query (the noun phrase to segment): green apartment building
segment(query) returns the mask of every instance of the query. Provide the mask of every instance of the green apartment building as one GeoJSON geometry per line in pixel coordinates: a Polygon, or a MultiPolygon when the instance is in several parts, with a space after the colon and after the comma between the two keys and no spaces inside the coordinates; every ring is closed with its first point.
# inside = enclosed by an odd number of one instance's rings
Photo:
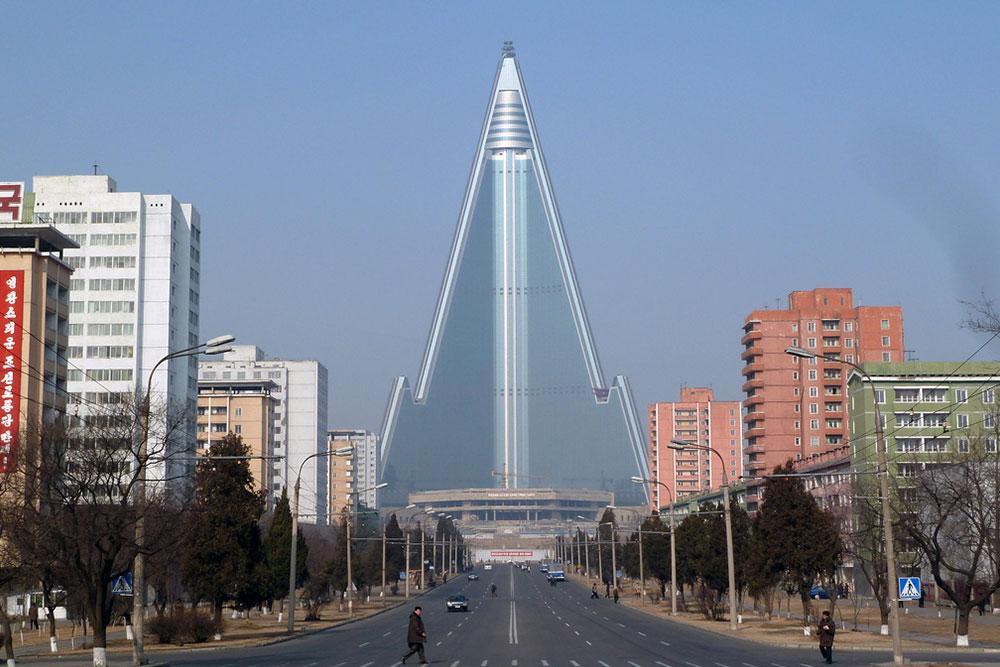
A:
{"type": "Polygon", "coordinates": [[[998,432],[997,415],[1000,386],[1000,362],[922,362],[872,363],[862,366],[872,379],[870,384],[855,370],[849,378],[850,425],[852,462],[855,470],[872,470],[876,469],[875,414],[876,403],[881,416],[888,447],[888,462],[892,474],[900,478],[913,477],[922,465],[950,454],[960,455],[975,447],[984,447],[986,452],[996,452],[998,432]]]}

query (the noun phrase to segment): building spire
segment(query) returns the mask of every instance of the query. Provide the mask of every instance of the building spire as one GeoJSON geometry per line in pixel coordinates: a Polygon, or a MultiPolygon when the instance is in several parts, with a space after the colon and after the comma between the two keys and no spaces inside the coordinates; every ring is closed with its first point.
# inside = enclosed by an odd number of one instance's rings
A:
{"type": "Polygon", "coordinates": [[[505,41],[502,50],[502,58],[515,58],[515,51],[512,41],[505,41]]]}

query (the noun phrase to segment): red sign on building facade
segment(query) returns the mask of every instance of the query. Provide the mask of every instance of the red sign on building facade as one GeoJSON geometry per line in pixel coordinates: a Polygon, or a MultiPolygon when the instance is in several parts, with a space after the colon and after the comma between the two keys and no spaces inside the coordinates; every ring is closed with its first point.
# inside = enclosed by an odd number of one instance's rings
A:
{"type": "Polygon", "coordinates": [[[21,222],[22,216],[24,190],[25,184],[22,182],[2,182],[0,185],[0,222],[21,222]]]}
{"type": "Polygon", "coordinates": [[[19,429],[22,356],[23,294],[24,271],[0,271],[0,293],[3,301],[1,306],[2,312],[2,325],[0,362],[0,472],[9,472],[14,468],[19,429]]]}

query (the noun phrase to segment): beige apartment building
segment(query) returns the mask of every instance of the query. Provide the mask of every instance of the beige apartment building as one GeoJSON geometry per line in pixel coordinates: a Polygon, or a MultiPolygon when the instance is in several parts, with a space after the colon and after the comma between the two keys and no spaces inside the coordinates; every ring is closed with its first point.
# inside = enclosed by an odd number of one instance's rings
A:
{"type": "Polygon", "coordinates": [[[0,369],[0,471],[9,470],[14,464],[19,435],[26,429],[44,423],[50,423],[67,414],[67,362],[69,297],[71,268],[63,260],[63,250],[78,246],[52,226],[29,224],[0,224],[0,369]]]}
{"type": "MultiPolygon", "coordinates": [[[[266,491],[271,477],[271,461],[268,457],[274,457],[274,439],[275,407],[279,401],[272,394],[277,385],[271,380],[200,380],[198,384],[197,411],[197,430],[198,450],[200,455],[207,453],[213,441],[221,440],[229,433],[238,434],[249,447],[252,456],[260,457],[249,461],[256,489],[266,491]]],[[[267,493],[267,509],[271,509],[273,502],[272,495],[267,493]]]]}

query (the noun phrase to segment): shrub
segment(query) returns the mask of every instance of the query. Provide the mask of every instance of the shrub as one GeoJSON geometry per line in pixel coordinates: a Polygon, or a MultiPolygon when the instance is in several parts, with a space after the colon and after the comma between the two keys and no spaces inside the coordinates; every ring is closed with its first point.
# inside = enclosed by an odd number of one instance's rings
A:
{"type": "Polygon", "coordinates": [[[213,637],[219,630],[215,622],[213,615],[196,609],[192,610],[177,606],[172,613],[156,617],[149,621],[149,631],[156,636],[160,643],[174,643],[180,645],[186,642],[202,643],[213,637]]]}
{"type": "Polygon", "coordinates": [[[177,623],[173,614],[163,614],[151,618],[148,623],[148,631],[156,637],[159,643],[164,644],[173,642],[177,635],[177,623]]]}

